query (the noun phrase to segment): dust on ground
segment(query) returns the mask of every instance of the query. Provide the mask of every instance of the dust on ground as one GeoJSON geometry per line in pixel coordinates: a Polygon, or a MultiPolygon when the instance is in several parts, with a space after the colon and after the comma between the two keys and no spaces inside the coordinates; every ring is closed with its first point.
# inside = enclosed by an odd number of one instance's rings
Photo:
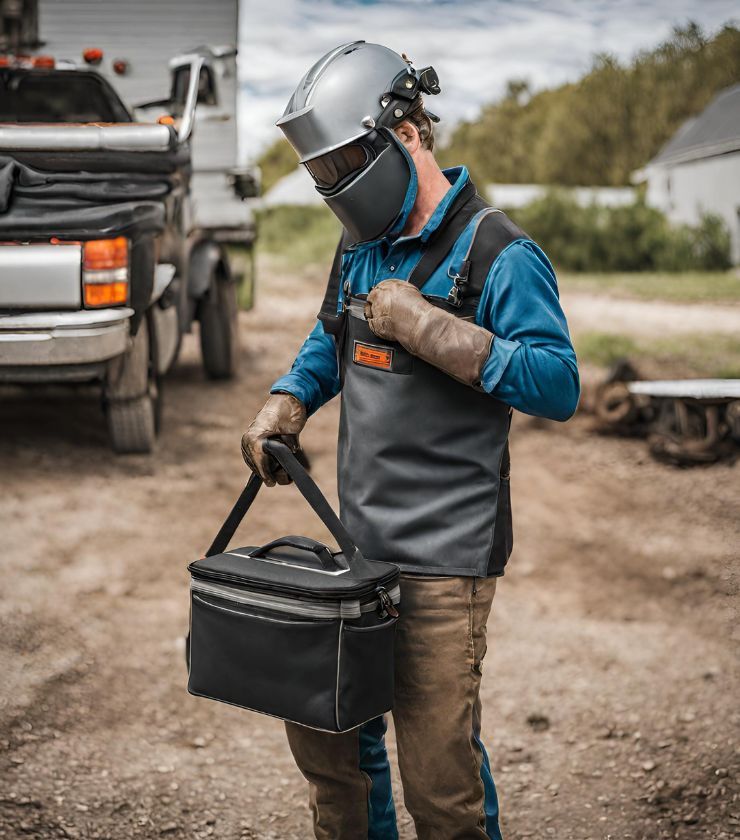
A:
{"type": "Polygon", "coordinates": [[[716,304],[708,303],[685,303],[654,300],[639,300],[605,294],[601,295],[583,291],[566,291],[562,295],[563,305],[568,316],[569,326],[574,333],[580,331],[594,331],[641,336],[660,336],[697,333],[738,335],[740,331],[740,305],[733,303],[716,304]]]}
{"type": "MultiPolygon", "coordinates": [[[[238,440],[276,375],[287,367],[319,306],[321,273],[287,277],[262,266],[257,308],[242,316],[244,355],[238,383],[205,382],[192,336],[166,386],[164,432],[154,457],[114,457],[109,453],[95,393],[48,390],[0,392],[0,473],[3,479],[0,627],[0,838],[271,838],[307,840],[311,835],[304,782],[292,763],[279,721],[186,695],[182,639],[189,616],[186,565],[206,548],[246,478],[238,440]]],[[[512,435],[516,546],[510,568],[495,598],[484,677],[484,738],[491,754],[507,838],[720,840],[740,835],[737,583],[739,467],[725,464],[685,471],[652,462],[640,441],[596,436],[585,415],[563,426],[516,416],[512,435]]],[[[292,487],[262,491],[237,544],[256,543],[286,532],[325,535],[292,487]]],[[[311,420],[303,437],[317,481],[333,495],[338,406],[332,403],[311,420]]],[[[414,837],[409,817],[400,809],[401,837],[414,837]]],[[[396,775],[396,802],[403,800],[396,775]]]]}

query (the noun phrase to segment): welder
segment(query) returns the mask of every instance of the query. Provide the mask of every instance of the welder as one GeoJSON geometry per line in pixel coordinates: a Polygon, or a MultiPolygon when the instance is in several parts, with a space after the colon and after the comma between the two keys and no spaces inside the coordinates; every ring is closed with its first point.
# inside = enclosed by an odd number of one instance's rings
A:
{"type": "MultiPolygon", "coordinates": [[[[426,109],[425,98],[440,93],[439,79],[432,67],[417,70],[408,59],[385,47],[360,41],[332,49],[304,75],[277,123],[314,180],[318,192],[342,223],[343,231],[319,318],[288,372],[273,384],[269,398],[242,438],[243,458],[270,485],[289,481],[261,449],[266,437],[281,436],[295,448],[308,416],[341,393],[338,465],[340,517],[366,557],[396,563],[402,570],[401,612],[396,631],[394,722],[404,801],[421,840],[500,838],[499,809],[489,758],[481,740],[481,668],[486,649],[486,626],[495,590],[512,548],[508,437],[512,410],[562,421],[574,414],[579,395],[578,370],[552,267],[542,250],[506,216],[488,205],[477,193],[464,166],[441,170],[433,156],[435,115],[426,109]]],[[[392,840],[398,836],[382,719],[375,719],[341,736],[286,723],[289,745],[308,786],[316,838],[392,840]]]]}

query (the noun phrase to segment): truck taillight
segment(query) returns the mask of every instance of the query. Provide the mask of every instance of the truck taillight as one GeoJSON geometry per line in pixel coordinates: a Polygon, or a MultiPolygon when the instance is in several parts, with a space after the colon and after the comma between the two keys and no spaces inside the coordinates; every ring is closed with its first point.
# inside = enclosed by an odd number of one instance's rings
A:
{"type": "Polygon", "coordinates": [[[83,269],[82,273],[84,302],[87,307],[95,307],[119,305],[125,304],[128,300],[129,272],[129,240],[123,236],[112,239],[93,240],[83,243],[83,269]]]}

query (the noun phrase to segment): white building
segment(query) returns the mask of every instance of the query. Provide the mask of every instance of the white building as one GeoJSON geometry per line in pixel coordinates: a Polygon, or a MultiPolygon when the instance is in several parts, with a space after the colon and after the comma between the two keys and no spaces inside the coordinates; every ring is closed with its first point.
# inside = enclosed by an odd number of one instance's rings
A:
{"type": "Polygon", "coordinates": [[[651,205],[663,211],[673,223],[697,224],[704,213],[713,213],[723,219],[731,234],[733,263],[740,263],[740,83],[720,92],[700,115],[687,121],[657,155],[642,169],[634,173],[633,180],[647,183],[646,201],[651,205]]]}
{"type": "MultiPolygon", "coordinates": [[[[312,180],[302,166],[297,169],[277,181],[264,197],[264,206],[289,205],[323,205],[323,200],[316,191],[312,180]]],[[[488,185],[485,189],[485,197],[498,208],[517,209],[546,195],[551,188],[545,185],[531,184],[502,184],[496,183],[488,185]]],[[[634,203],[636,191],[635,187],[562,187],[558,189],[567,194],[583,207],[593,204],[610,207],[634,203]]]]}
{"type": "MultiPolygon", "coordinates": [[[[632,204],[635,200],[636,192],[635,187],[614,187],[604,186],[560,187],[556,189],[575,201],[579,206],[586,207],[592,205],[607,207],[614,207],[632,204]]],[[[485,196],[495,207],[507,209],[517,209],[546,196],[554,187],[540,184],[515,184],[493,183],[485,187],[485,196]]]]}

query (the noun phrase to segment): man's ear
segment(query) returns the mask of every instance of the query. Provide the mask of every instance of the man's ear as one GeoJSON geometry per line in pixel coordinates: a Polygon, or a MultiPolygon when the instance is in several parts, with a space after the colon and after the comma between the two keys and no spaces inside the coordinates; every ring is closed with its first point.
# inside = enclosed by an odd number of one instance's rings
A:
{"type": "Polygon", "coordinates": [[[418,129],[409,121],[402,121],[394,130],[396,135],[408,152],[412,155],[416,153],[421,147],[421,141],[418,129]]]}

